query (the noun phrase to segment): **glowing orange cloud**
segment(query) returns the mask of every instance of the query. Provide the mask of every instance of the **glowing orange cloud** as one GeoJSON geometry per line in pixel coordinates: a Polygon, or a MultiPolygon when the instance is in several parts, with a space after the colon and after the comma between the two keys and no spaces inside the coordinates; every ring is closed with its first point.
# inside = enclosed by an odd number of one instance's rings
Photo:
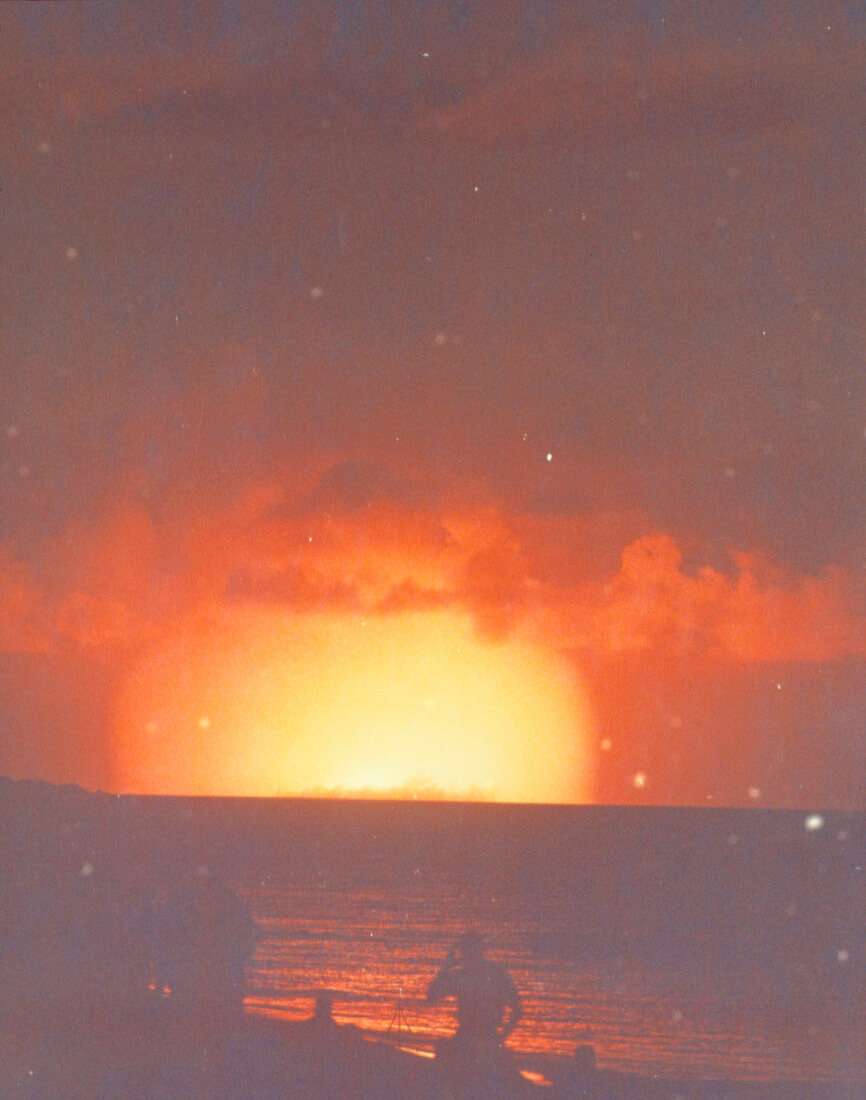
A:
{"type": "Polygon", "coordinates": [[[35,653],[46,652],[50,647],[49,635],[44,622],[44,599],[29,570],[25,564],[15,560],[10,548],[5,543],[0,543],[0,652],[18,652],[35,653]]]}
{"type": "Polygon", "coordinates": [[[506,801],[571,802],[589,799],[592,784],[591,723],[587,705],[572,673],[553,654],[518,641],[492,642],[479,639],[468,616],[443,610],[368,616],[330,613],[291,615],[244,607],[214,623],[191,628],[140,662],[121,690],[116,719],[116,785],[118,790],[148,793],[259,795],[313,793],[370,794],[418,792],[506,801]]]}
{"type": "Polygon", "coordinates": [[[799,576],[761,565],[753,555],[737,555],[733,577],[710,568],[701,568],[693,575],[685,573],[678,544],[667,535],[652,535],[635,541],[623,550],[620,570],[606,583],[575,588],[569,599],[559,592],[549,616],[564,644],[610,654],[644,651],[667,653],[697,653],[736,663],[827,661],[866,654],[866,631],[863,620],[855,613],[853,594],[843,571],[830,568],[820,577],[799,576]]]}
{"type": "Polygon", "coordinates": [[[287,501],[278,485],[259,485],[226,508],[186,513],[158,524],[140,508],[120,508],[91,530],[68,530],[46,554],[38,573],[8,552],[0,556],[0,650],[45,651],[61,649],[135,651],[165,637],[202,609],[244,603],[288,611],[378,615],[402,611],[446,609],[469,614],[479,635],[497,641],[523,631],[552,648],[613,656],[633,652],[695,653],[731,662],[822,661],[866,657],[866,627],[851,574],[830,566],[817,576],[803,576],[742,552],[732,557],[729,572],[707,567],[686,571],[677,541],[662,532],[623,540],[628,524],[610,532],[589,517],[548,518],[507,512],[494,506],[402,504],[387,498],[349,509],[316,490],[287,501]],[[601,580],[600,562],[620,556],[618,569],[606,564],[601,580]]]}
{"type": "MultiPolygon", "coordinates": [[[[112,738],[114,790],[211,794],[319,793],[551,801],[636,798],[634,776],[647,774],[650,797],[671,770],[683,775],[667,788],[675,799],[703,798],[704,784],[694,728],[678,724],[695,692],[682,668],[727,687],[708,700],[707,730],[723,727],[724,715],[737,712],[735,682],[769,663],[821,664],[866,658],[866,624],[857,577],[837,567],[809,577],[747,553],[731,557],[727,570],[686,565],[677,541],[665,533],[637,535],[640,520],[512,512],[489,504],[433,501],[362,469],[358,477],[344,465],[296,479],[294,491],[275,483],[255,486],[226,506],[177,508],[152,514],[139,502],[67,531],[30,563],[6,547],[0,560],[0,652],[78,655],[104,664],[117,688],[112,738]]],[[[751,771],[739,787],[769,789],[770,777],[751,771]]]]}

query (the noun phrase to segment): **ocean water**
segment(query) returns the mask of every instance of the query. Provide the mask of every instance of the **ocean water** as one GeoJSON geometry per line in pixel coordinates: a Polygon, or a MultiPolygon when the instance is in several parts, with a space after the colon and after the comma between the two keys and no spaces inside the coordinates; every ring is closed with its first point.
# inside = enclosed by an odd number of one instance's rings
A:
{"type": "Polygon", "coordinates": [[[521,994],[525,1014],[508,1045],[529,1055],[568,1055],[581,1041],[594,1044],[599,1065],[630,1072],[698,1078],[866,1080],[863,1039],[866,960],[866,824],[862,815],[833,813],[315,801],[190,800],[180,803],[187,842],[196,857],[214,864],[245,898],[261,933],[248,981],[247,1010],[297,1020],[310,1014],[316,989],[335,990],[334,1016],[424,1051],[455,1028],[452,1009],[425,1005],[424,992],[451,943],[469,926],[484,933],[490,956],[508,968],[521,994]]]}

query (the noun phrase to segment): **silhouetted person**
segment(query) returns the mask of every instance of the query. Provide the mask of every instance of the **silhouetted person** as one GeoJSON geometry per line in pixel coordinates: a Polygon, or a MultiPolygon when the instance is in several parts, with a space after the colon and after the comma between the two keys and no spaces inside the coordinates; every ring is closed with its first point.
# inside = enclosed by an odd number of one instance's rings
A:
{"type": "Polygon", "coordinates": [[[510,977],[503,967],[485,958],[483,938],[477,931],[470,930],[465,933],[450,950],[443,965],[428,987],[427,1002],[435,1005],[452,996],[457,1000],[458,1030],[454,1041],[459,1044],[493,1043],[501,1044],[514,1029],[521,1017],[521,1007],[518,993],[510,977]]]}
{"type": "Polygon", "coordinates": [[[329,1046],[341,1045],[345,1050],[347,1044],[357,1043],[361,1038],[357,1026],[350,1024],[339,1024],[332,1015],[334,996],[333,991],[321,990],[315,994],[314,1015],[304,1022],[305,1038],[315,1044],[329,1046]]]}
{"type": "Polygon", "coordinates": [[[242,1011],[245,983],[245,968],[254,950],[256,939],[256,926],[246,907],[233,891],[218,876],[208,875],[200,895],[200,913],[204,916],[205,940],[207,946],[212,952],[213,964],[212,973],[216,985],[215,994],[226,1006],[238,1012],[242,1011]]]}
{"type": "Polygon", "coordinates": [[[162,934],[165,938],[156,986],[167,985],[173,999],[199,1013],[218,1015],[241,1011],[244,991],[245,967],[255,945],[255,924],[241,901],[222,880],[201,866],[180,891],[173,892],[168,900],[162,934]]]}
{"type": "Polygon", "coordinates": [[[576,1047],[572,1060],[558,1067],[552,1076],[553,1096],[558,1100],[599,1100],[607,1095],[602,1078],[598,1072],[594,1047],[589,1044],[581,1044],[576,1047]]]}
{"type": "Polygon", "coordinates": [[[331,1026],[334,1022],[332,1013],[333,1001],[333,994],[327,990],[322,990],[317,993],[315,997],[315,1006],[313,1020],[317,1026],[324,1028],[331,1026]]]}
{"type": "Polygon", "coordinates": [[[443,965],[428,987],[427,1003],[437,1004],[452,996],[457,1002],[458,1029],[452,1040],[437,1050],[452,1095],[458,1100],[499,1099],[521,1095],[526,1084],[502,1045],[521,1017],[520,999],[512,980],[503,967],[484,958],[484,941],[477,931],[467,931],[451,949],[443,965]]]}

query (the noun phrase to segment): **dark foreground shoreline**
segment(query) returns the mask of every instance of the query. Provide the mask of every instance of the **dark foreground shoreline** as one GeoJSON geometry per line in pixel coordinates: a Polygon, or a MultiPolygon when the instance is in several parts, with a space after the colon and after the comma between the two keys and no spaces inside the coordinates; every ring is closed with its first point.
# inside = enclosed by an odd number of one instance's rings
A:
{"type": "Polygon", "coordinates": [[[365,1035],[353,1027],[336,1027],[323,1034],[312,1020],[298,1023],[245,1014],[227,1023],[190,1019],[161,1005],[146,1013],[76,1021],[7,1019],[0,1030],[0,1097],[27,1100],[302,1100],[455,1100],[456,1096],[484,1100],[584,1098],[622,1100],[862,1100],[862,1085],[827,1082],[733,1082],[642,1078],[606,1070],[579,1079],[569,1075],[569,1059],[508,1053],[510,1077],[492,1081],[479,1074],[463,1092],[454,1087],[438,1062],[397,1049],[388,1042],[365,1035]],[[517,1065],[558,1084],[532,1083],[516,1073],[517,1065]]]}
{"type": "MultiPolygon", "coordinates": [[[[170,997],[146,996],[146,961],[136,957],[137,935],[119,935],[115,920],[99,926],[104,907],[100,883],[128,888],[133,877],[142,892],[173,874],[182,857],[208,852],[201,838],[221,837],[220,855],[228,868],[260,849],[263,869],[272,857],[271,819],[232,804],[201,807],[200,822],[184,801],[127,798],[34,782],[0,779],[0,1099],[57,1100],[338,1100],[484,1100],[585,1098],[632,1100],[864,1100],[866,1082],[811,1081],[745,1082],[640,1077],[602,1068],[581,1073],[570,1058],[513,1053],[487,1067],[457,1089],[446,1079],[444,1063],[401,1050],[381,1036],[333,1023],[289,1022],[238,1011],[197,1012],[181,1009],[170,997]],[[519,1075],[518,1068],[533,1073],[536,1084],[519,1075]],[[245,846],[233,847],[240,834],[245,846]]],[[[280,839],[280,852],[293,853],[292,838],[312,838],[333,856],[342,834],[330,832],[332,807],[311,803],[296,814],[291,835],[280,839]]],[[[410,849],[419,816],[435,818],[437,828],[451,827],[452,816],[412,805],[376,808],[383,831],[401,829],[410,849]]],[[[854,816],[838,825],[854,830],[854,816]]]]}

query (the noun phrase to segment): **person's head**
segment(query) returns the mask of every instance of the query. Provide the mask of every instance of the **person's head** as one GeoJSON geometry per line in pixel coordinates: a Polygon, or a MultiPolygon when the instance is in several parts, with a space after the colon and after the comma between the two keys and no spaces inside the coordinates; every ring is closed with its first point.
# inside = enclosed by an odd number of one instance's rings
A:
{"type": "Polygon", "coordinates": [[[461,936],[458,942],[458,948],[461,959],[466,963],[471,963],[480,960],[484,954],[484,943],[483,938],[477,930],[470,929],[461,936]]]}
{"type": "Polygon", "coordinates": [[[574,1063],[574,1067],[577,1072],[583,1074],[594,1074],[596,1071],[596,1059],[594,1047],[590,1044],[581,1044],[576,1047],[573,1055],[574,1063]]]}
{"type": "Polygon", "coordinates": [[[314,1018],[319,1022],[330,1022],[332,1017],[333,994],[327,990],[321,990],[316,993],[314,1018]]]}

